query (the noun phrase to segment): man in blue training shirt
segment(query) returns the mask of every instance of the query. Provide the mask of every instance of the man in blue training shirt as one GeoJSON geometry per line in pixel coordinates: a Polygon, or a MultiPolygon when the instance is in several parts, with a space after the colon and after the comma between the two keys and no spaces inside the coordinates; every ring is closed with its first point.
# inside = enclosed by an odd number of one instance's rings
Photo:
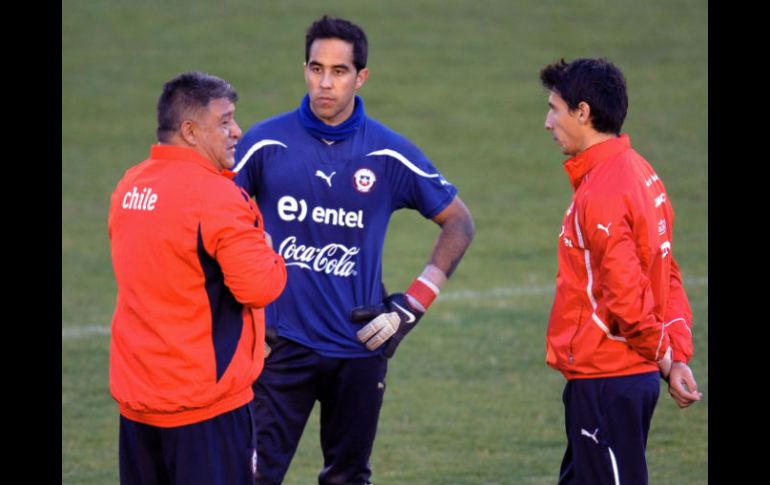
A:
{"type": "Polygon", "coordinates": [[[254,384],[258,434],[258,485],[281,484],[316,400],[321,402],[321,443],[325,464],[319,476],[319,484],[368,485],[371,474],[369,463],[385,386],[387,362],[404,336],[415,326],[457,266],[475,233],[472,216],[455,189],[413,143],[366,115],[362,99],[355,94],[367,80],[367,37],[361,28],[347,20],[324,17],[311,24],[306,36],[304,76],[308,91],[299,108],[255,124],[236,146],[236,182],[257,200],[279,253],[284,257],[288,273],[287,289],[266,311],[268,342],[272,348],[259,380],[254,384]],[[403,208],[415,209],[442,228],[426,266],[405,292],[387,295],[382,282],[382,253],[388,224],[393,211],[403,208]]]}

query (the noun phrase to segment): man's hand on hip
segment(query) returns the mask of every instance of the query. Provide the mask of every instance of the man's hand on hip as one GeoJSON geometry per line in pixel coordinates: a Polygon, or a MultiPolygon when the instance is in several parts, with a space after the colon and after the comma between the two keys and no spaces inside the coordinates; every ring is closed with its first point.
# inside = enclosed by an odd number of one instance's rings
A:
{"type": "Polygon", "coordinates": [[[369,322],[356,333],[359,341],[366,344],[367,349],[374,350],[385,344],[383,354],[388,358],[392,357],[401,341],[416,325],[425,312],[416,309],[408,300],[407,296],[402,293],[394,293],[387,297],[382,304],[354,308],[350,315],[350,321],[357,323],[369,322]]]}

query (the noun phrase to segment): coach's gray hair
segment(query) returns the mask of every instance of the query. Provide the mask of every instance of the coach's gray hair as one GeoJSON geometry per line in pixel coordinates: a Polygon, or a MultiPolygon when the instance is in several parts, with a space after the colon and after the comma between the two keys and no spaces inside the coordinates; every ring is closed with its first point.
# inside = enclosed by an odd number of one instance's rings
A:
{"type": "Polygon", "coordinates": [[[182,122],[196,111],[207,106],[211,99],[225,98],[234,103],[239,99],[236,91],[229,83],[218,77],[197,71],[182,73],[164,84],[162,93],[157,103],[157,138],[159,142],[167,142],[179,129],[182,122]]]}

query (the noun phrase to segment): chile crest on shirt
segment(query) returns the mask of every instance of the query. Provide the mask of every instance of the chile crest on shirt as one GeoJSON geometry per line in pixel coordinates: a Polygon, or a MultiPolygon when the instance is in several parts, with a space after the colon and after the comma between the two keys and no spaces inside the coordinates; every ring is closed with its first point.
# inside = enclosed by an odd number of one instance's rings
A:
{"type": "Polygon", "coordinates": [[[377,178],[374,172],[368,168],[363,167],[356,170],[353,175],[353,184],[357,191],[363,193],[369,193],[374,188],[377,178]]]}

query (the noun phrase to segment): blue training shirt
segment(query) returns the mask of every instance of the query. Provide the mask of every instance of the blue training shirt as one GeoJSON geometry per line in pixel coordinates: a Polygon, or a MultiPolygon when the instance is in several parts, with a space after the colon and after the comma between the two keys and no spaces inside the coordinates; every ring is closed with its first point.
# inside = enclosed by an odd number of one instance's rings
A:
{"type": "Polygon", "coordinates": [[[458,190],[443,178],[428,158],[410,141],[365,114],[359,128],[347,138],[330,144],[311,135],[301,123],[298,109],[255,124],[239,142],[236,149],[235,182],[255,197],[264,218],[265,229],[272,237],[274,248],[284,257],[288,273],[287,287],[279,298],[266,308],[266,324],[276,328],[278,335],[313,349],[322,356],[341,358],[369,357],[383,350],[369,351],[355,336],[361,325],[349,322],[349,312],[353,307],[380,303],[385,297],[381,264],[386,231],[392,212],[402,208],[416,209],[426,218],[432,219],[452,202],[458,190]]]}

